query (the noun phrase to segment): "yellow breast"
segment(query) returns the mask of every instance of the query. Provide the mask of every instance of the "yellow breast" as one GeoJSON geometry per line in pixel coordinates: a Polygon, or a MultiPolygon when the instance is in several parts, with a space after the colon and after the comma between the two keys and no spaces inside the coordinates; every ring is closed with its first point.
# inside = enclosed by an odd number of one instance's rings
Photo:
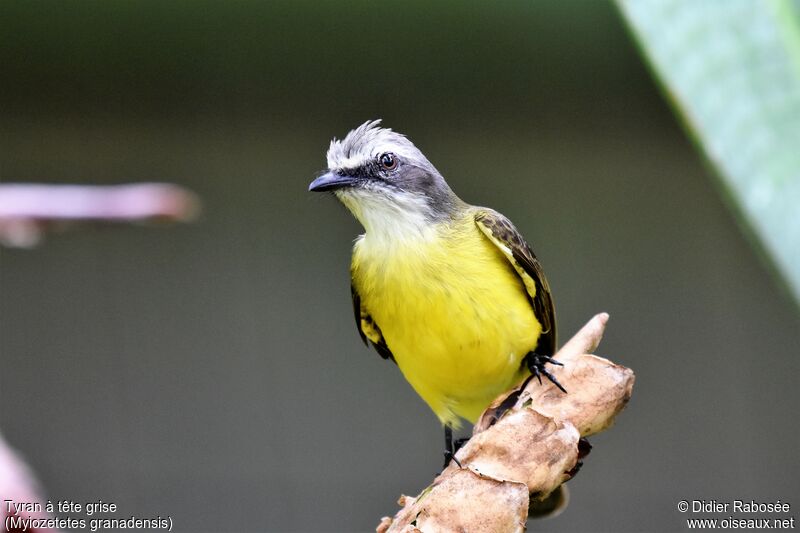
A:
{"type": "Polygon", "coordinates": [[[443,422],[459,426],[459,416],[474,422],[491,400],[522,376],[521,361],[527,352],[535,348],[541,329],[532,309],[522,282],[506,258],[476,227],[472,215],[468,214],[460,222],[434,225],[418,237],[394,240],[370,238],[369,232],[355,244],[352,267],[353,281],[361,297],[361,302],[378,326],[401,371],[412,386],[443,422]]]}

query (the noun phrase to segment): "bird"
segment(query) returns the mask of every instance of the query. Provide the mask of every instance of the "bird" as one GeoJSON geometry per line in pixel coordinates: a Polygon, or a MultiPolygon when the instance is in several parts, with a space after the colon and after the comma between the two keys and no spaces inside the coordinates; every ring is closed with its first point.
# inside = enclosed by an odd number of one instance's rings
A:
{"type": "Polygon", "coordinates": [[[454,456],[453,429],[460,429],[463,419],[473,424],[491,401],[514,385],[544,376],[565,392],[545,364],[562,365],[553,358],[557,343],[555,308],[543,267],[524,238],[508,218],[493,209],[471,205],[460,199],[433,165],[407,136],[381,126],[381,120],[370,120],[349,132],[341,141],[333,137],[327,152],[327,169],[309,184],[309,192],[331,192],[363,226],[364,232],[354,241],[350,271],[353,312],[358,332],[365,345],[372,345],[380,356],[395,363],[413,389],[425,401],[445,428],[445,467],[454,456]]]}

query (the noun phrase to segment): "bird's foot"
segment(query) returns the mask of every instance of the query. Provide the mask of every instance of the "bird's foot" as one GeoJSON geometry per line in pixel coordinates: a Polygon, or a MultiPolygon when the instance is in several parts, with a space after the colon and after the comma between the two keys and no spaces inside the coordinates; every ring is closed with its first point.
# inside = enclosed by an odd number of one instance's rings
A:
{"type": "Polygon", "coordinates": [[[455,453],[447,450],[444,450],[444,462],[443,469],[446,469],[449,465],[451,461],[455,462],[458,467],[462,468],[461,462],[455,457],[455,453]]]}
{"type": "Polygon", "coordinates": [[[536,377],[541,385],[542,382],[541,377],[543,375],[559,388],[562,392],[567,393],[566,389],[562,386],[552,374],[544,366],[548,363],[563,367],[563,364],[549,356],[537,354],[533,352],[529,352],[523,359],[523,363],[529,370],[531,374],[494,409],[489,427],[493,425],[508,411],[516,404],[520,396],[532,379],[536,377]]]}
{"type": "MultiPolygon", "coordinates": [[[[543,375],[564,393],[567,393],[566,389],[562,386],[554,376],[546,369],[545,365],[548,363],[559,366],[563,366],[563,363],[557,361],[550,356],[537,354],[534,352],[530,352],[525,356],[524,363],[531,372],[531,377],[536,377],[541,385],[542,383],[541,375],[543,375]]],[[[524,382],[523,389],[527,384],[530,378],[524,382]]]]}
{"type": "Polygon", "coordinates": [[[445,440],[444,463],[443,468],[447,468],[451,460],[457,464],[460,469],[462,465],[455,455],[460,449],[469,439],[468,437],[453,440],[452,429],[449,425],[445,425],[445,440]]]}

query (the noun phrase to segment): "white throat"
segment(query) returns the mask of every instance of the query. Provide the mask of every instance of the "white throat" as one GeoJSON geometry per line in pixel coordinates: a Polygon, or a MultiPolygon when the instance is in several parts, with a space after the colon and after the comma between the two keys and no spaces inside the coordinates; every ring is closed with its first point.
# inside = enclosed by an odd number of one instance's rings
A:
{"type": "Polygon", "coordinates": [[[409,240],[429,239],[433,233],[429,207],[426,200],[408,192],[394,191],[390,195],[356,189],[336,191],[336,196],[353,214],[366,230],[363,240],[376,245],[393,246],[409,240]]]}

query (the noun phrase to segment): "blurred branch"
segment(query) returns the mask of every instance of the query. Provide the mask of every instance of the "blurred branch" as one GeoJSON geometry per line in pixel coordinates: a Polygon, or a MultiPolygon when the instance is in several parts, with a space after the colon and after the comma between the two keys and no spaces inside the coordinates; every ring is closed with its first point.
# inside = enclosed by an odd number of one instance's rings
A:
{"type": "Polygon", "coordinates": [[[635,377],[631,370],[589,353],[597,349],[609,316],[603,312],[593,318],[554,356],[565,365],[551,370],[570,393],[564,394],[548,381],[531,380],[522,392],[513,389],[495,400],[485,411],[474,428],[472,438],[455,454],[462,467],[453,462],[417,497],[402,496],[399,502],[402,508],[393,518],[384,517],[377,529],[379,533],[418,531],[523,531],[530,507],[544,500],[577,472],[583,452],[579,447],[580,438],[607,429],[630,398],[635,377]]]}
{"type": "Polygon", "coordinates": [[[38,482],[30,469],[20,457],[10,447],[0,434],[0,498],[2,506],[0,513],[2,520],[0,527],[3,531],[23,531],[19,528],[10,528],[7,519],[24,520],[28,526],[26,530],[32,533],[45,530],[58,533],[56,529],[52,528],[31,527],[30,519],[40,524],[52,517],[45,510],[45,505],[38,482]]]}
{"type": "Polygon", "coordinates": [[[616,0],[670,102],[684,121],[684,125],[714,167],[727,200],[734,208],[745,231],[762,250],[794,293],[795,301],[800,303],[800,164],[800,6],[799,0],[724,2],[687,0],[616,0]]]}
{"type": "Polygon", "coordinates": [[[105,186],[28,184],[24,183],[0,183],[0,245],[23,247],[28,247],[38,244],[45,230],[65,223],[94,221],[113,222],[137,222],[154,220],[175,221],[189,221],[195,217],[199,209],[199,202],[195,194],[177,185],[161,183],[147,183],[105,186]]]}

